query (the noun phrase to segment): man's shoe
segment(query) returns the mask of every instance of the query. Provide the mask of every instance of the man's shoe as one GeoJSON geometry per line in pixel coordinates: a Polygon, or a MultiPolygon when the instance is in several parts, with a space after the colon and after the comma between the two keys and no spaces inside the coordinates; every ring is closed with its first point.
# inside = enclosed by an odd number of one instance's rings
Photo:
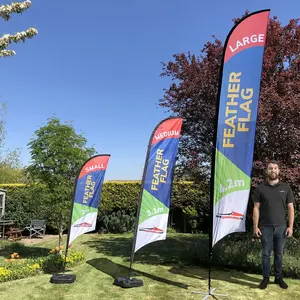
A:
{"type": "Polygon", "coordinates": [[[269,279],[270,278],[264,277],[259,286],[260,289],[266,289],[266,288],[269,283],[269,279]]]}
{"type": "Polygon", "coordinates": [[[274,283],[279,285],[282,289],[287,289],[288,287],[288,286],[284,281],[282,278],[275,278],[275,279],[274,283]]]}

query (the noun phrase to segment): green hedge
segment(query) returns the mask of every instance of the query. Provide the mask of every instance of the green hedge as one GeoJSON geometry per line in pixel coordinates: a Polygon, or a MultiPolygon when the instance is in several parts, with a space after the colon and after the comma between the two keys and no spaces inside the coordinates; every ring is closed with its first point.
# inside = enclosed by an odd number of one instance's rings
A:
{"type": "MultiPolygon", "coordinates": [[[[200,232],[207,233],[209,226],[209,192],[207,183],[178,182],[174,182],[172,192],[169,226],[174,228],[178,232],[200,232]]],[[[100,211],[98,215],[97,230],[109,232],[119,233],[132,230],[132,220],[136,213],[137,203],[140,191],[141,181],[109,181],[104,183],[102,191],[100,206],[100,211]],[[119,226],[125,220],[126,226],[119,226]]],[[[16,226],[23,228],[30,223],[31,219],[45,219],[50,221],[52,209],[51,205],[47,204],[50,194],[45,186],[38,184],[27,185],[18,184],[14,185],[0,185],[0,188],[7,190],[6,219],[11,219],[16,221],[16,226]]],[[[251,232],[252,220],[252,212],[253,208],[250,200],[246,222],[247,229],[251,232]]],[[[295,217],[295,228],[294,233],[297,238],[300,234],[300,214],[296,210],[295,217]]],[[[47,230],[52,230],[48,221],[47,230]]],[[[70,207],[72,202],[70,198],[70,207]]]]}
{"type": "MultiPolygon", "coordinates": [[[[15,220],[15,226],[23,228],[29,224],[31,219],[44,219],[49,220],[51,209],[51,205],[47,204],[49,197],[49,192],[45,186],[38,184],[27,185],[21,184],[13,185],[0,185],[1,188],[6,190],[6,213],[5,218],[15,220]]],[[[140,181],[111,182],[105,182],[103,186],[97,228],[102,229],[115,228],[116,221],[115,218],[107,217],[113,213],[117,216],[121,214],[117,212],[122,211],[121,216],[124,220],[130,218],[128,222],[128,231],[132,230],[132,215],[136,215],[137,203],[140,191],[140,181]]],[[[189,231],[189,221],[194,218],[203,219],[204,223],[209,210],[207,194],[208,190],[207,185],[203,183],[199,184],[195,184],[190,182],[179,182],[173,184],[173,189],[171,205],[171,210],[172,222],[178,231],[189,231]],[[197,212],[197,216],[190,216],[182,210],[187,207],[191,207],[195,208],[197,212]]],[[[121,226],[120,232],[124,232],[124,226],[121,226]]],[[[113,229],[115,233],[119,230],[113,229]]],[[[73,200],[70,199],[70,206],[73,200]]]]}
{"type": "Polygon", "coordinates": [[[17,227],[23,228],[30,224],[30,220],[35,219],[47,219],[49,215],[49,212],[51,209],[47,203],[49,199],[49,193],[46,187],[42,185],[36,184],[31,185],[19,184],[12,185],[0,185],[0,188],[6,190],[6,198],[5,219],[14,220],[17,227]]]}
{"type": "MultiPolygon", "coordinates": [[[[141,186],[141,181],[113,181],[111,182],[105,182],[103,186],[102,194],[101,199],[101,209],[105,211],[115,211],[124,209],[127,210],[136,209],[141,186]]],[[[201,183],[197,184],[190,182],[174,182],[172,190],[172,195],[171,208],[182,208],[190,205],[193,206],[197,206],[200,202],[204,201],[208,203],[208,187],[206,183],[201,183]]]]}

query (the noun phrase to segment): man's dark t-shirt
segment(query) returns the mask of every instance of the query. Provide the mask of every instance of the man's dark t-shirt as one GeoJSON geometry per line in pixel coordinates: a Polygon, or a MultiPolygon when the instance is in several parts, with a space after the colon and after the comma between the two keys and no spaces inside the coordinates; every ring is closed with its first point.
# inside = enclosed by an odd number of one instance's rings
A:
{"type": "Polygon", "coordinates": [[[286,225],[286,208],[288,203],[294,203],[294,198],[292,190],[288,184],[279,181],[276,185],[271,185],[266,181],[260,184],[256,189],[254,193],[254,202],[259,202],[260,206],[259,225],[267,226],[271,226],[286,225]]]}

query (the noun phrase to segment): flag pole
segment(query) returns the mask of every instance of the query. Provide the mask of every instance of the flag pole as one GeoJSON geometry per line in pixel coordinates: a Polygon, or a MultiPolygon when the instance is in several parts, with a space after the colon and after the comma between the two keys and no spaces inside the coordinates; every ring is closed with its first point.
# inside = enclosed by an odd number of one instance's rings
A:
{"type": "Polygon", "coordinates": [[[135,225],[133,241],[130,259],[129,275],[129,279],[128,277],[117,277],[114,282],[114,284],[123,287],[137,287],[143,285],[143,284],[142,280],[138,280],[134,278],[131,279],[133,270],[132,267],[134,259],[135,249],[136,245],[139,222],[139,221],[141,209],[141,205],[143,194],[144,189],[143,189],[146,177],[150,153],[152,145],[153,138],[155,133],[161,124],[167,121],[167,120],[179,118],[174,116],[175,117],[169,117],[159,122],[153,130],[149,140],[146,157],[144,167],[139,196],[138,201],[138,205],[136,218],[135,225]]]}
{"type": "Polygon", "coordinates": [[[265,11],[269,11],[268,9],[266,10],[262,10],[254,12],[240,19],[232,28],[227,37],[224,45],[219,76],[218,85],[218,92],[216,100],[216,112],[214,128],[213,145],[213,149],[211,163],[210,193],[210,218],[209,235],[208,258],[208,293],[200,292],[192,292],[194,293],[205,294],[204,300],[211,296],[227,296],[229,295],[214,294],[215,288],[212,289],[211,280],[211,274],[213,262],[213,225],[214,215],[213,217],[214,211],[214,189],[215,165],[216,155],[217,135],[219,114],[220,100],[222,85],[224,64],[226,51],[229,40],[233,32],[243,21],[251,16],[265,11]]]}
{"type": "Polygon", "coordinates": [[[168,117],[157,124],[152,133],[149,140],[148,145],[146,157],[144,167],[142,179],[140,191],[138,200],[138,204],[137,215],[135,225],[134,238],[132,248],[130,261],[129,278],[131,277],[132,273],[132,267],[134,259],[135,250],[137,235],[138,226],[139,222],[139,218],[140,214],[142,197],[143,193],[143,188],[145,180],[148,165],[149,159],[152,143],[153,137],[156,131],[162,123],[168,120],[177,117],[168,117]]]}
{"type": "Polygon", "coordinates": [[[74,189],[73,190],[72,207],[70,211],[69,221],[69,225],[68,228],[69,228],[68,233],[66,244],[65,255],[64,257],[62,269],[63,269],[63,274],[55,274],[51,277],[50,282],[53,283],[60,284],[69,283],[73,283],[76,279],[76,275],[72,274],[65,274],[66,268],[66,261],[69,245],[70,237],[70,233],[72,222],[72,217],[74,209],[75,203],[74,198],[75,200],[75,195],[79,176],[83,168],[88,162],[97,157],[106,156],[110,156],[110,154],[99,154],[92,157],[91,157],[84,162],[77,173],[77,175],[75,181],[74,189]]]}

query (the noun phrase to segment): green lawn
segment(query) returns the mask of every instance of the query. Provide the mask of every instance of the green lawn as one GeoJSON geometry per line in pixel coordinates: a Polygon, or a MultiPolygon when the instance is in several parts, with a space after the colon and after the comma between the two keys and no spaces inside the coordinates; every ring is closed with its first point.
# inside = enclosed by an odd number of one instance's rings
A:
{"type": "MultiPolygon", "coordinates": [[[[198,290],[207,291],[207,269],[199,267],[185,265],[188,257],[186,251],[187,245],[194,242],[200,236],[180,234],[169,234],[166,241],[156,242],[141,249],[136,255],[134,266],[136,276],[144,281],[144,287],[128,289],[123,289],[112,284],[115,277],[128,275],[129,265],[128,259],[131,251],[132,235],[110,235],[88,234],[80,237],[74,242],[73,247],[84,251],[85,255],[85,263],[73,268],[72,273],[77,275],[76,283],[69,285],[54,285],[49,282],[51,275],[47,274],[9,282],[0,283],[0,299],[26,300],[33,299],[53,300],[68,299],[72,300],[113,299],[124,299],[129,300],[142,299],[203,299],[203,296],[190,293],[198,290]]],[[[262,276],[233,271],[223,271],[214,269],[212,273],[212,286],[217,288],[216,292],[229,294],[229,298],[217,298],[224,299],[300,299],[300,287],[299,280],[287,279],[287,282],[290,286],[288,290],[282,290],[276,285],[272,284],[264,291],[260,291],[257,287],[262,276]]],[[[36,247],[47,248],[52,248],[57,240],[41,241],[36,247]]],[[[36,253],[33,249],[28,253],[36,253]]]]}

